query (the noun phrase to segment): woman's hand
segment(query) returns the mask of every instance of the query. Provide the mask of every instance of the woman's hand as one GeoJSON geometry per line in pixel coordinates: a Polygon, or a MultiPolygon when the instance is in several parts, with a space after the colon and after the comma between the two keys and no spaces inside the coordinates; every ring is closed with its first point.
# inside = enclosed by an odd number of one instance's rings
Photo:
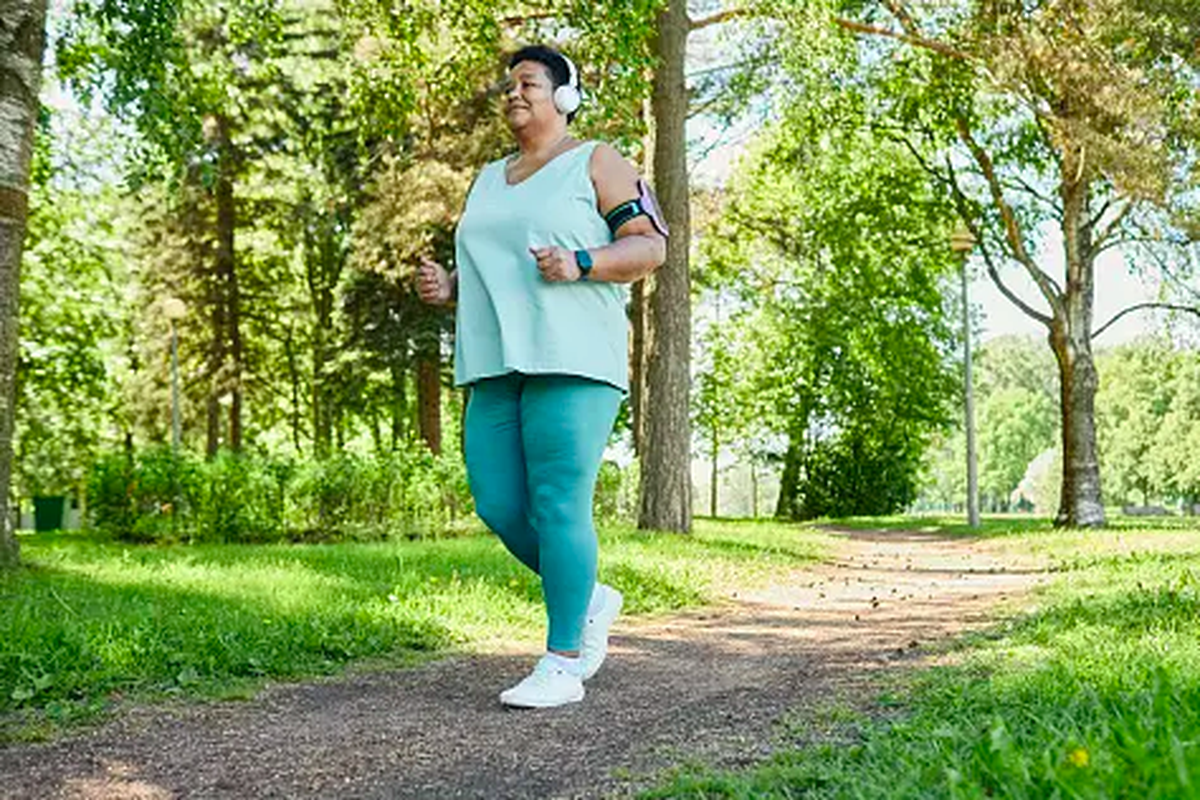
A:
{"type": "Polygon", "coordinates": [[[423,302],[433,305],[446,305],[454,298],[454,278],[439,263],[423,256],[417,270],[416,286],[418,295],[423,302]]]}
{"type": "Polygon", "coordinates": [[[543,279],[549,282],[570,282],[579,280],[582,275],[573,251],[556,246],[537,248],[531,246],[530,251],[537,261],[537,267],[543,279]]]}

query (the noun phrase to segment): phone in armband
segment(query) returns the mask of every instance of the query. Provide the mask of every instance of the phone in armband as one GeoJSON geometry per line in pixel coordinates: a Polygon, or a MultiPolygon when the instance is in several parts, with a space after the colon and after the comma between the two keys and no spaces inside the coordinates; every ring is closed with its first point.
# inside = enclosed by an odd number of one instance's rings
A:
{"type": "Polygon", "coordinates": [[[617,206],[605,215],[605,220],[610,230],[614,235],[626,223],[639,216],[646,216],[650,221],[657,232],[665,237],[669,236],[669,230],[653,192],[648,183],[643,178],[637,181],[638,196],[617,206]]]}

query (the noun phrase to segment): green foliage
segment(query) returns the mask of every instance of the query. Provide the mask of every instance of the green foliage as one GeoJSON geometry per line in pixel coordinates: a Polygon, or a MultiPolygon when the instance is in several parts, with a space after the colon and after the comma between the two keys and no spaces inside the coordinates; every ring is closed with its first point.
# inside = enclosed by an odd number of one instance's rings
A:
{"type": "Polygon", "coordinates": [[[1096,362],[1101,382],[1096,401],[1098,449],[1107,496],[1111,501],[1119,503],[1148,504],[1152,498],[1159,497],[1163,487],[1154,470],[1156,435],[1172,405],[1173,377],[1178,359],[1167,342],[1148,339],[1118,347],[1099,356],[1096,362]]]}
{"type": "MultiPolygon", "coordinates": [[[[1047,513],[1058,505],[1058,488],[1048,486],[1053,479],[1043,454],[1060,445],[1057,377],[1053,356],[1045,344],[1031,337],[1010,336],[994,338],[976,349],[973,373],[980,501],[984,510],[1003,511],[1023,510],[1018,505],[1036,501],[1038,510],[1047,513]]],[[[925,466],[919,506],[944,510],[966,503],[965,438],[959,413],[958,427],[952,434],[937,440],[925,455],[925,466]]]]}
{"type": "Polygon", "coordinates": [[[738,396],[755,398],[745,410],[752,420],[758,411],[771,433],[788,437],[778,514],[802,518],[833,514],[895,512],[913,499],[921,455],[932,434],[946,424],[955,386],[951,356],[953,341],[941,290],[953,262],[943,243],[952,213],[943,198],[932,192],[918,162],[865,128],[853,105],[824,108],[818,94],[795,106],[783,126],[763,138],[730,191],[724,214],[704,237],[708,280],[724,285],[742,301],[745,319],[754,321],[750,340],[763,358],[736,360],[738,377],[753,386],[738,396]]]}
{"type": "MultiPolygon", "coordinates": [[[[115,386],[113,350],[121,329],[121,312],[115,313],[127,267],[119,246],[122,229],[119,218],[106,211],[119,203],[115,188],[82,185],[92,158],[102,159],[104,154],[64,152],[67,148],[51,140],[52,122],[59,126],[73,123],[46,115],[35,171],[40,178],[32,186],[27,236],[22,262],[17,375],[15,469],[19,489],[28,495],[74,494],[83,482],[88,464],[108,439],[115,386]],[[72,164],[69,168],[55,169],[63,161],[72,164]]],[[[97,134],[89,125],[78,125],[79,148],[94,147],[97,134]]]]}
{"type": "Polygon", "coordinates": [[[223,453],[205,462],[186,452],[176,456],[167,448],[147,449],[134,455],[112,454],[100,459],[90,472],[88,502],[92,524],[106,535],[131,541],[262,542],[286,539],[313,541],[373,540],[438,535],[469,513],[471,506],[462,460],[452,456],[435,457],[421,446],[372,457],[343,454],[328,459],[300,462],[223,453]]]}
{"type": "MultiPolygon", "coordinates": [[[[1077,561],[1070,575],[1047,591],[1042,608],[982,636],[969,638],[955,665],[928,669],[885,695],[886,713],[851,718],[837,741],[784,751],[765,765],[744,773],[694,772],[643,796],[661,798],[727,798],[1122,797],[1171,798],[1193,796],[1200,756],[1192,745],[1200,732],[1200,540],[1191,530],[1182,551],[1077,561]]],[[[1156,534],[1143,531],[1124,534],[1145,542],[1156,534]]],[[[1040,546],[1042,534],[1022,541],[1029,548],[1040,546]]]]}

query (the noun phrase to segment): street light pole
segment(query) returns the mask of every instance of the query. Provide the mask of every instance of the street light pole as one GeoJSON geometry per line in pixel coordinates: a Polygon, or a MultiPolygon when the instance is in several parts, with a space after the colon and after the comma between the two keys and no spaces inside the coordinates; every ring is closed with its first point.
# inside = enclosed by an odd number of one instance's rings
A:
{"type": "Polygon", "coordinates": [[[969,526],[973,528],[978,527],[980,523],[976,448],[974,422],[971,332],[967,266],[970,253],[976,240],[969,230],[964,227],[956,230],[951,236],[951,248],[960,258],[960,274],[962,297],[962,309],[964,364],[965,425],[967,458],[967,509],[969,526]]]}

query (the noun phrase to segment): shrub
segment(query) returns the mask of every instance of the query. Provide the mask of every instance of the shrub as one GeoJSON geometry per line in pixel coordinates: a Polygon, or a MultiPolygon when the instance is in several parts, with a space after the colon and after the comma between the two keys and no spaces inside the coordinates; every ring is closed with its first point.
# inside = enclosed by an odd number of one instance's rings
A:
{"type": "Polygon", "coordinates": [[[114,453],[102,457],[91,468],[88,485],[91,523],[100,531],[130,541],[262,542],[286,539],[312,541],[378,540],[394,537],[415,538],[440,534],[472,510],[464,465],[457,455],[434,456],[421,444],[406,449],[370,457],[342,453],[322,461],[299,461],[223,453],[207,462],[187,453],[176,454],[166,448],[149,449],[133,455],[114,453]]]}

